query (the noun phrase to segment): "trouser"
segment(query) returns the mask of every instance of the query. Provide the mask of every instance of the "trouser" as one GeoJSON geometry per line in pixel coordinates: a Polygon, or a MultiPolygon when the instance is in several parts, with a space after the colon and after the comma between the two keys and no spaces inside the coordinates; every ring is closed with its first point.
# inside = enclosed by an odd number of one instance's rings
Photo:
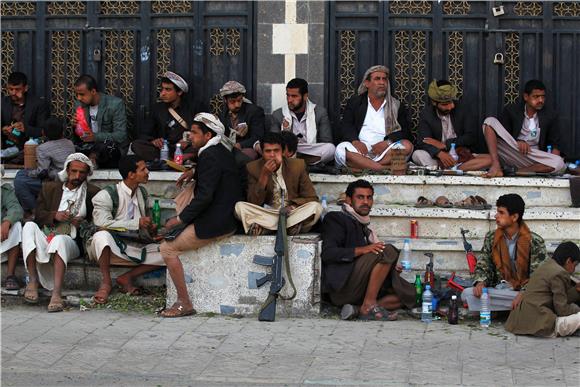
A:
{"type": "Polygon", "coordinates": [[[554,336],[568,336],[574,334],[580,327],[580,312],[569,316],[561,317],[557,317],[556,320],[555,327],[554,336]]]}
{"type": "MultiPolygon", "coordinates": [[[[488,292],[490,301],[490,311],[508,311],[512,310],[512,303],[519,292],[517,291],[506,289],[500,289],[488,288],[488,292]]],[[[461,297],[463,301],[468,303],[469,311],[481,311],[481,299],[473,295],[473,287],[465,289],[462,293],[461,297]]]]}
{"type": "MultiPolygon", "coordinates": [[[[236,217],[241,220],[246,234],[253,222],[266,229],[274,231],[278,229],[279,210],[275,209],[269,209],[246,202],[237,202],[235,208],[236,217]]],[[[308,202],[296,208],[289,213],[287,220],[287,229],[297,224],[304,222],[300,232],[308,232],[317,221],[322,213],[322,206],[317,202],[308,202]]]]}
{"type": "Polygon", "coordinates": [[[42,188],[42,181],[38,178],[28,176],[28,170],[19,170],[16,175],[14,181],[14,187],[16,195],[23,209],[27,211],[31,210],[35,208],[38,195],[42,188]]]}

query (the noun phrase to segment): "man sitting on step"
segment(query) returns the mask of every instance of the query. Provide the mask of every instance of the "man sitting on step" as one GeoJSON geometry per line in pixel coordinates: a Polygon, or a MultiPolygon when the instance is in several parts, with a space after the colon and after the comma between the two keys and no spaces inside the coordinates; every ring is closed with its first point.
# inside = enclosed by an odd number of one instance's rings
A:
{"type": "Polygon", "coordinates": [[[119,162],[119,171],[123,180],[115,185],[107,186],[93,198],[93,223],[101,230],[95,233],[89,241],[87,250],[90,259],[98,262],[102,276],[100,287],[94,296],[94,301],[99,304],[107,303],[109,295],[112,289],[112,281],[110,273],[110,263],[113,258],[125,260],[139,265],[116,279],[116,283],[120,286],[122,292],[137,296],[141,292],[133,284],[133,279],[138,276],[157,269],[165,263],[159,251],[159,245],[152,241],[151,236],[156,234],[156,226],[152,220],[148,198],[148,194],[143,185],[148,182],[149,172],[142,157],[135,155],[129,155],[121,158],[119,162]],[[133,233],[135,237],[133,240],[127,238],[133,233]],[[124,232],[117,233],[112,229],[124,232]]]}
{"type": "Polygon", "coordinates": [[[238,202],[235,207],[236,216],[241,220],[246,233],[252,235],[274,234],[278,227],[279,207],[289,207],[287,223],[289,235],[295,235],[301,232],[308,232],[318,220],[322,212],[322,207],[319,202],[313,185],[306,170],[305,160],[283,157],[283,141],[280,133],[268,132],[261,141],[262,158],[247,164],[248,182],[247,202],[238,202]]]}
{"type": "Polygon", "coordinates": [[[402,269],[397,263],[399,252],[393,245],[387,245],[379,240],[373,230],[369,228],[370,222],[370,213],[373,203],[374,189],[368,181],[358,180],[349,184],[346,191],[346,198],[341,210],[328,213],[323,220],[322,247],[322,290],[329,295],[332,304],[342,306],[341,319],[357,318],[365,320],[396,320],[396,313],[387,312],[404,306],[411,309],[415,304],[415,291],[412,285],[400,277],[399,273],[402,269]]]}
{"type": "Polygon", "coordinates": [[[515,308],[521,302],[522,294],[531,275],[547,257],[544,241],[540,236],[530,231],[523,219],[525,204],[522,198],[516,194],[507,194],[499,197],[496,203],[497,209],[495,216],[497,227],[495,231],[489,231],[485,237],[483,247],[475,269],[474,287],[466,288],[462,294],[462,299],[467,302],[470,311],[479,311],[481,307],[480,299],[483,288],[487,286],[490,297],[490,310],[495,311],[508,311],[515,308]]]}
{"type": "Polygon", "coordinates": [[[580,327],[580,307],[576,304],[580,299],[580,283],[574,284],[570,277],[575,272],[576,266],[580,261],[580,250],[575,243],[569,241],[561,244],[556,248],[552,258],[545,261],[531,277],[521,303],[510,314],[505,326],[506,330],[516,334],[524,334],[548,337],[567,336],[574,334],[580,327]]]}
{"type": "Polygon", "coordinates": [[[458,164],[457,168],[464,171],[470,171],[487,169],[491,164],[491,159],[488,154],[472,154],[477,144],[477,133],[476,124],[471,120],[473,113],[457,100],[457,88],[446,80],[433,80],[430,84],[428,90],[429,102],[420,114],[417,149],[413,154],[412,158],[415,163],[421,166],[438,166],[448,169],[458,164]],[[450,154],[452,143],[456,145],[458,160],[454,160],[450,154]]]}

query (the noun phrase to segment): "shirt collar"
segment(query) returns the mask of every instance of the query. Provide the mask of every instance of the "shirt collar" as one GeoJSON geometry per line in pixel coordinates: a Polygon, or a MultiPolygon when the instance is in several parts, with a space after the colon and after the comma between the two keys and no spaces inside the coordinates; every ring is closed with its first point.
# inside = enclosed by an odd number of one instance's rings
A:
{"type": "MultiPolygon", "coordinates": [[[[377,112],[384,108],[386,104],[386,99],[387,98],[383,99],[383,103],[381,105],[378,110],[376,110],[377,112]]],[[[370,99],[371,98],[367,96],[368,104],[368,106],[372,108],[374,111],[374,108],[371,103],[370,99]]]]}
{"type": "Polygon", "coordinates": [[[527,115],[527,109],[525,103],[524,105],[524,117],[527,119],[535,119],[537,117],[538,113],[537,110],[531,117],[527,115]]]}
{"type": "Polygon", "coordinates": [[[120,190],[127,194],[128,196],[132,197],[136,195],[137,190],[134,191],[136,192],[132,192],[130,188],[122,181],[120,183],[120,190]]]}

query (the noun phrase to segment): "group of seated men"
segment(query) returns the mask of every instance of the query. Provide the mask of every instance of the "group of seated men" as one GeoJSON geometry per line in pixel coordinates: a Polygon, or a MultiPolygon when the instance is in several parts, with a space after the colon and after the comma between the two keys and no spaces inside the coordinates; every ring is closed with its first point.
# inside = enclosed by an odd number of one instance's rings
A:
{"type": "MultiPolygon", "coordinates": [[[[166,264],[177,291],[177,302],[162,313],[168,318],[195,314],[187,289],[179,255],[235,233],[240,220],[245,232],[252,235],[275,233],[279,208],[287,207],[289,234],[309,231],[318,221],[322,211],[305,165],[332,161],[356,169],[383,170],[389,165],[392,146],[398,142],[409,156],[414,149],[404,106],[390,94],[388,69],[377,65],[368,70],[356,95],[348,102],[339,128],[342,141],[335,149],[327,113],[308,99],[307,82],[294,78],[287,86],[287,106],[274,112],[271,131],[264,131],[264,111],[246,99],[244,86],[232,80],[220,89],[226,107],[221,117],[192,111],[183,98],[189,86],[178,74],[167,72],[161,82],[160,103],[154,110],[152,123],[145,136],[129,145],[131,155],[121,156],[126,138],[126,119],[122,100],[98,92],[95,79],[83,74],[75,84],[76,99],[90,121],[92,133],[75,144],[63,138],[62,125],[49,119],[41,130],[49,140],[37,149],[61,159],[39,164],[39,170],[21,172],[29,180],[44,175],[58,179],[35,185],[39,196],[29,204],[36,207],[34,220],[20,226],[17,202],[22,196],[8,193],[11,187],[2,187],[2,248],[9,260],[7,286],[19,287],[13,272],[20,247],[30,279],[23,295],[28,302],[38,302],[38,284],[53,291],[48,311],[61,311],[64,306],[60,295],[67,263],[85,249],[89,257],[99,262],[103,280],[94,298],[96,303],[106,303],[113,286],[108,266],[114,257],[141,264],[115,280],[122,290],[135,295],[134,277],[166,264]],[[177,214],[162,226],[167,239],[157,244],[144,183],[148,180],[147,161],[157,157],[165,139],[171,138],[172,150],[177,143],[197,160],[196,168],[184,173],[177,184],[186,186],[176,199],[177,214]],[[120,158],[118,165],[123,181],[102,190],[87,182],[96,165],[109,165],[120,158]],[[120,227],[149,237],[151,243],[135,242],[112,230],[120,227]],[[294,142],[284,139],[290,128],[295,135],[294,142]],[[255,161],[240,164],[239,158],[259,158],[255,161]],[[76,150],[64,156],[64,148],[76,150]]],[[[415,161],[422,166],[438,162],[450,168],[450,143],[455,143],[461,155],[459,169],[490,167],[489,175],[500,176],[503,163],[522,170],[552,172],[565,168],[558,151],[557,119],[543,110],[545,87],[538,81],[527,82],[523,95],[524,102],[503,120],[488,118],[482,125],[490,155],[475,155],[467,149],[477,137],[469,127],[461,125],[455,104],[456,89],[447,82],[433,81],[428,90],[431,102],[422,115],[415,161]],[[552,153],[542,151],[551,145],[552,153]]],[[[389,310],[412,305],[410,285],[398,277],[394,269],[399,252],[392,246],[384,245],[369,228],[373,192],[372,185],[348,186],[342,212],[328,214],[323,225],[323,287],[333,303],[343,307],[344,318],[393,319],[389,310]]],[[[500,234],[487,237],[483,252],[489,256],[478,261],[480,279],[466,298],[467,303],[479,297],[482,286],[494,287],[494,281],[506,280],[515,292],[513,306],[522,305],[521,291],[540,261],[525,255],[543,248],[522,221],[523,203],[515,209],[500,201],[496,217],[500,234]],[[504,207],[508,218],[519,225],[513,234],[500,226],[504,207]],[[482,275],[485,270],[498,273],[482,275]]],[[[38,135],[26,121],[27,97],[25,84],[5,99],[21,117],[2,118],[3,144],[19,147],[24,137],[38,135]]],[[[574,254],[566,257],[577,263],[578,257],[574,254]]]]}

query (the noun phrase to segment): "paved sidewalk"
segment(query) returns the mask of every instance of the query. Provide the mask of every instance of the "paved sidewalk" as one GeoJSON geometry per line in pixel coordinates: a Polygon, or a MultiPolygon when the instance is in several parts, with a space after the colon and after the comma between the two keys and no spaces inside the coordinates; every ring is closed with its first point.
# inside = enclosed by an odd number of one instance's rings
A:
{"type": "Polygon", "coordinates": [[[580,338],[544,339],[517,337],[505,332],[501,325],[484,330],[466,325],[452,326],[436,321],[428,326],[416,320],[389,322],[347,322],[331,319],[282,319],[273,323],[261,323],[251,318],[193,317],[172,320],[146,315],[123,314],[97,310],[47,314],[44,308],[13,306],[2,309],[2,386],[89,385],[112,386],[263,385],[423,385],[525,385],[529,386],[580,385],[580,338]]]}

